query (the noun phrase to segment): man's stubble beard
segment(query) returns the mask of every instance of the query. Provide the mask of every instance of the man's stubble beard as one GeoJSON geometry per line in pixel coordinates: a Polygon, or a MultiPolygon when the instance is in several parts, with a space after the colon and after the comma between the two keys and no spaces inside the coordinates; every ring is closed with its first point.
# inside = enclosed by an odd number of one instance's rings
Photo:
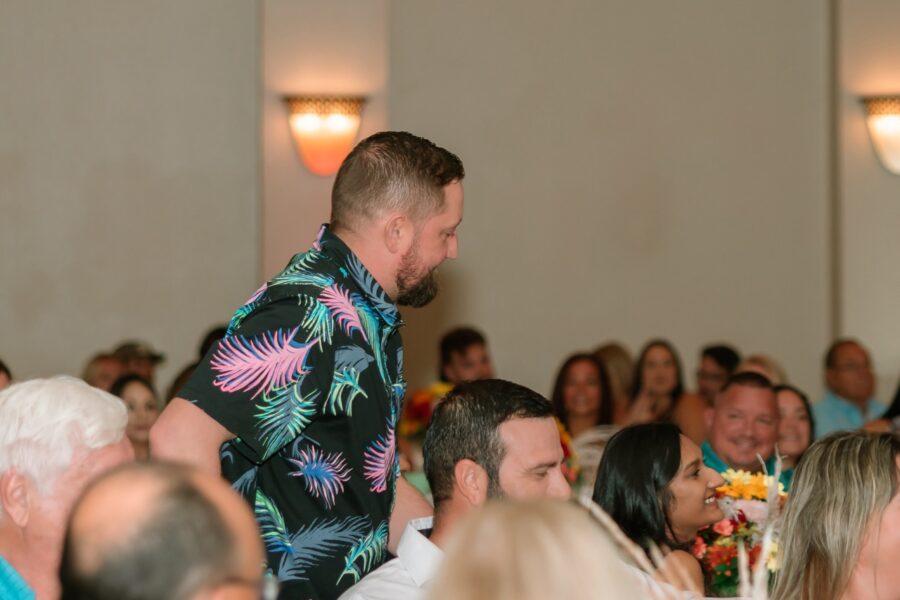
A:
{"type": "Polygon", "coordinates": [[[396,279],[396,283],[398,291],[397,304],[403,306],[408,306],[416,308],[424,306],[431,302],[437,295],[438,287],[435,274],[436,268],[429,271],[422,276],[418,267],[418,259],[417,244],[414,240],[412,248],[401,258],[401,262],[396,279]]]}

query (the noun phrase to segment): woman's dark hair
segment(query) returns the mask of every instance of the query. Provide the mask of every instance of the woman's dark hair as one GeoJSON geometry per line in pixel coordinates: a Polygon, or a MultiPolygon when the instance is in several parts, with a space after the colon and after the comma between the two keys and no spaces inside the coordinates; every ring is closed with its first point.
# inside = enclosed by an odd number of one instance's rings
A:
{"type": "Polygon", "coordinates": [[[881,418],[889,420],[889,421],[894,419],[900,415],[900,383],[898,383],[898,386],[894,396],[892,402],[886,411],[881,417],[881,418]]]}
{"type": "Polygon", "coordinates": [[[125,387],[134,382],[137,382],[143,385],[151,391],[154,397],[156,397],[156,392],[152,384],[148,380],[141,376],[136,374],[127,374],[118,378],[112,385],[110,389],[110,393],[121,398],[125,387]]]}
{"type": "Polygon", "coordinates": [[[673,408],[675,404],[684,393],[683,374],[680,358],[671,343],[663,339],[655,339],[648,342],[641,351],[635,367],[634,383],[632,390],[631,399],[633,400],[638,397],[644,386],[643,375],[643,370],[647,355],[650,350],[655,347],[661,347],[667,350],[672,356],[676,371],[676,384],[671,393],[672,404],[673,408]]]}
{"type": "Polygon", "coordinates": [[[600,405],[596,425],[607,425],[612,423],[612,417],[613,399],[608,375],[604,363],[594,355],[586,353],[577,353],[568,357],[561,366],[556,377],[551,397],[554,412],[559,420],[568,428],[568,415],[565,407],[564,396],[565,379],[569,369],[577,362],[587,362],[593,365],[597,370],[599,378],[600,396],[600,405]]]}
{"type": "Polygon", "coordinates": [[[12,375],[7,365],[1,360],[0,361],[0,373],[4,374],[11,380],[13,379],[12,375]]]}
{"type": "Polygon", "coordinates": [[[681,466],[681,433],[676,425],[669,423],[649,423],[624,428],[610,438],[605,448],[598,470],[592,499],[607,512],[629,538],[648,552],[652,545],[683,549],[686,545],[675,541],[668,515],[672,499],[669,486],[681,466]]]}
{"type": "Polygon", "coordinates": [[[787,384],[780,384],[772,387],[777,398],[777,394],[782,391],[788,391],[798,396],[801,400],[805,409],[810,425],[810,444],[816,439],[815,432],[815,423],[813,414],[809,400],[806,394],[794,386],[787,384]]]}

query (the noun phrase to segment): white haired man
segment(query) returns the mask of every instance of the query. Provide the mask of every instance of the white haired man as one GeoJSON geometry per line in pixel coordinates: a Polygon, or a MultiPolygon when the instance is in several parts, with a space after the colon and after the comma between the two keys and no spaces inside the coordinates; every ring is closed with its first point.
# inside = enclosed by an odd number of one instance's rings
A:
{"type": "Polygon", "coordinates": [[[78,379],[67,377],[56,377],[48,379],[37,379],[13,385],[0,393],[0,598],[11,600],[47,600],[59,597],[58,569],[66,520],[74,501],[90,480],[111,467],[133,459],[133,451],[125,433],[128,412],[121,400],[78,379]]]}

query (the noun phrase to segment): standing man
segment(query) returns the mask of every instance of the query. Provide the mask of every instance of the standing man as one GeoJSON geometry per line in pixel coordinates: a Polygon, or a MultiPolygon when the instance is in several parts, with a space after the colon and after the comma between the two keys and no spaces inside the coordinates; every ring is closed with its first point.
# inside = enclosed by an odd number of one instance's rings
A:
{"type": "Polygon", "coordinates": [[[859,343],[851,339],[838,339],[830,346],[824,360],[826,385],[827,389],[822,400],[811,407],[815,421],[817,437],[822,437],[835,431],[857,429],[869,421],[879,417],[886,411],[886,406],[873,397],[875,390],[875,380],[868,351],[859,343]]]}
{"type": "Polygon", "coordinates": [[[394,432],[406,387],[402,374],[401,320],[396,305],[424,306],[436,295],[435,269],[445,260],[457,257],[456,231],[463,215],[463,165],[457,156],[425,139],[404,132],[383,132],[365,139],[347,156],[334,181],[331,223],[323,227],[311,250],[294,257],[285,270],[257,291],[233,316],[227,335],[212,348],[180,394],[162,414],[150,435],[154,456],[193,463],[212,472],[221,472],[252,503],[267,550],[269,567],[282,582],[283,598],[334,598],[382,562],[388,548],[389,529],[392,550],[409,518],[430,514],[430,507],[399,474],[394,432]]]}

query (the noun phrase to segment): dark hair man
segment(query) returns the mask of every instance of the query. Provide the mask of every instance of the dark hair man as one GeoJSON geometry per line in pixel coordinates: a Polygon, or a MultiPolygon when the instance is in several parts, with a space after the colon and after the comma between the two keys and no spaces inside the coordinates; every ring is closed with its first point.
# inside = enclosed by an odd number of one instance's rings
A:
{"type": "Polygon", "coordinates": [[[877,419],[884,413],[887,407],[872,396],[875,392],[875,380],[869,353],[858,341],[844,338],[834,341],[829,348],[824,359],[826,391],[822,400],[812,406],[816,427],[816,436],[820,438],[835,431],[858,429],[871,420],[877,419]]]}
{"type": "Polygon", "coordinates": [[[466,327],[459,327],[448,332],[441,338],[439,346],[441,363],[439,377],[441,381],[454,384],[469,381],[494,378],[494,370],[486,339],[482,333],[472,328],[466,327]]]}
{"type": "Polygon", "coordinates": [[[257,599],[265,584],[262,575],[263,550],[255,520],[246,503],[220,478],[182,466],[142,461],[116,469],[102,476],[89,486],[74,507],[69,523],[60,569],[62,600],[177,600],[242,598],[257,599]]]}
{"type": "MultiPolygon", "coordinates": [[[[758,458],[765,461],[767,473],[774,474],[774,454],[779,428],[779,413],[776,397],[770,381],[764,376],[754,372],[740,372],[731,376],[716,397],[713,406],[706,411],[707,439],[701,446],[705,465],[721,473],[729,469],[759,472],[763,467],[758,458]]],[[[793,474],[792,470],[785,470],[780,481],[788,488],[793,474]]]]}
{"type": "Polygon", "coordinates": [[[425,472],[434,495],[434,519],[421,519],[410,523],[400,540],[397,558],[387,563],[345,593],[341,600],[379,600],[391,598],[419,599],[425,596],[425,587],[437,570],[443,558],[442,548],[448,537],[466,515],[492,498],[508,497],[518,499],[549,497],[569,499],[571,491],[561,468],[563,457],[558,431],[550,402],[532,390],[507,381],[488,379],[459,384],[436,407],[427,431],[423,448],[425,472]]]}
{"type": "Polygon", "coordinates": [[[268,551],[268,564],[282,582],[282,598],[333,598],[381,563],[388,549],[389,522],[392,548],[410,517],[430,514],[430,507],[406,480],[399,478],[394,432],[405,389],[398,305],[424,306],[437,292],[434,270],[445,260],[457,257],[456,231],[463,217],[463,166],[457,156],[425,139],[403,132],[380,132],[360,142],[342,163],[333,186],[331,224],[323,226],[310,251],[295,256],[284,270],[256,292],[231,320],[226,336],[215,345],[180,393],[166,408],[150,435],[156,457],[193,462],[232,481],[254,507],[268,551]],[[313,549],[300,547],[311,539],[321,540],[313,549]]]}
{"type": "Polygon", "coordinates": [[[698,395],[711,406],[715,397],[735,370],[740,362],[740,357],[735,349],[728,345],[720,344],[718,345],[708,345],[701,350],[701,360],[696,374],[698,395]]]}

